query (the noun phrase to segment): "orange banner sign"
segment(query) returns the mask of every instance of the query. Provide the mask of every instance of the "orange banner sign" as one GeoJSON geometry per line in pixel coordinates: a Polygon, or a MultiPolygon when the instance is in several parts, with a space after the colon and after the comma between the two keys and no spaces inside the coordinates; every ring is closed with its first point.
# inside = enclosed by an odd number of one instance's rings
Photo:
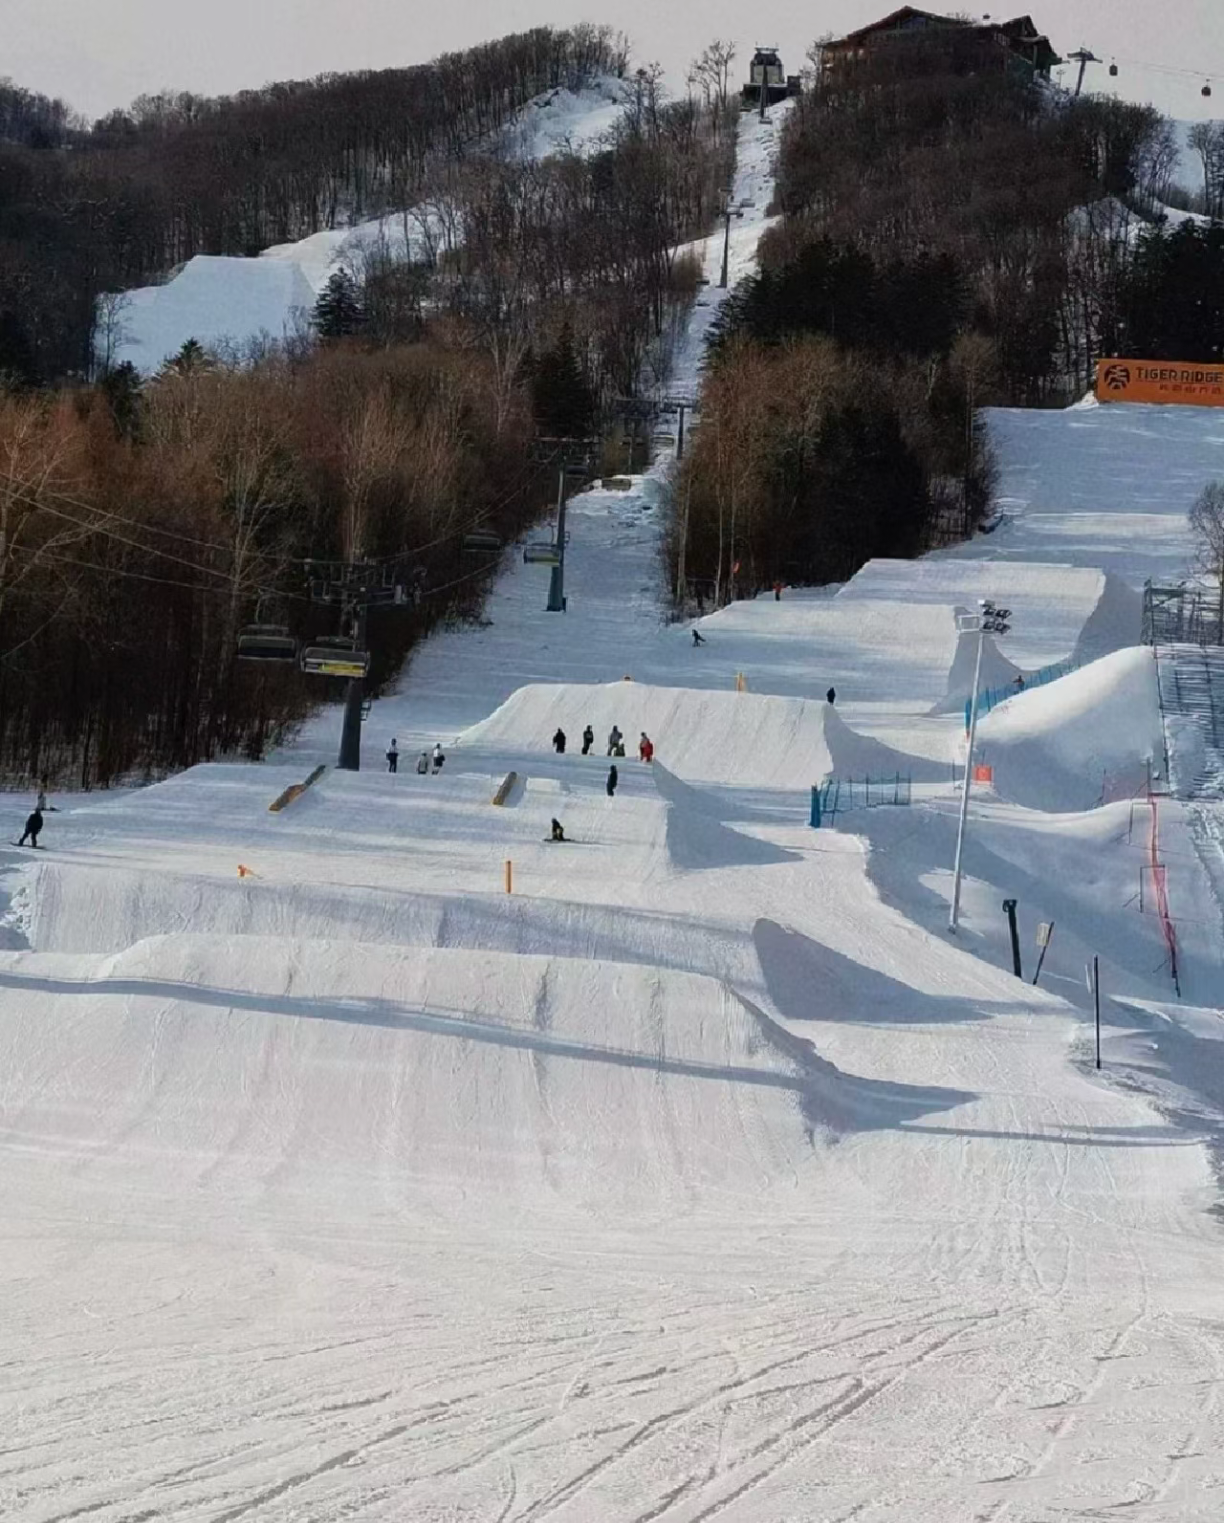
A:
{"type": "Polygon", "coordinates": [[[1224,366],[1203,364],[1124,359],[1103,359],[1097,364],[1096,397],[1099,402],[1157,403],[1224,407],[1224,366]]]}

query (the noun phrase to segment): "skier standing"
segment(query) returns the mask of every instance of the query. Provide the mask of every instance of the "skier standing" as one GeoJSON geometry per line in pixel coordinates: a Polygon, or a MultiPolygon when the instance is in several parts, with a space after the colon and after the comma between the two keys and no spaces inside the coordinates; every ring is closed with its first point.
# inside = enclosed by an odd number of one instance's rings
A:
{"type": "Polygon", "coordinates": [[[623,745],[623,736],[618,727],[614,724],[608,736],[608,745],[607,754],[610,756],[616,755],[619,747],[623,745]]]}
{"type": "Polygon", "coordinates": [[[435,774],[441,771],[444,764],[445,758],[440,743],[436,743],[433,753],[433,770],[435,774]]]}
{"type": "Polygon", "coordinates": [[[618,782],[618,774],[616,766],[612,765],[609,770],[606,785],[606,792],[608,797],[614,796],[618,782]]]}
{"type": "Polygon", "coordinates": [[[639,759],[643,762],[648,763],[652,761],[654,749],[653,744],[645,732],[641,732],[639,746],[639,759]]]}
{"type": "Polygon", "coordinates": [[[834,705],[836,695],[834,687],[830,687],[827,691],[826,697],[827,701],[830,705],[834,705]]]}
{"type": "Polygon", "coordinates": [[[386,756],[389,774],[397,774],[399,755],[396,738],[392,737],[386,756]]]}
{"type": "Polygon", "coordinates": [[[553,737],[553,743],[555,751],[559,754],[564,754],[566,746],[566,737],[564,732],[559,726],[553,737]]]}
{"type": "Polygon", "coordinates": [[[43,817],[40,809],[36,808],[29,816],[26,821],[22,836],[17,843],[18,846],[24,846],[28,837],[31,847],[38,848],[38,836],[43,826],[43,817]]]}
{"type": "Polygon", "coordinates": [[[702,645],[706,642],[704,638],[696,628],[693,628],[691,632],[692,634],[692,640],[694,647],[702,645]]]}
{"type": "Polygon", "coordinates": [[[582,755],[588,755],[592,747],[594,739],[594,733],[589,723],[585,728],[582,735],[582,755]]]}
{"type": "Polygon", "coordinates": [[[419,756],[416,767],[416,770],[419,775],[424,775],[428,774],[429,768],[429,753],[426,751],[422,751],[419,756]]]}

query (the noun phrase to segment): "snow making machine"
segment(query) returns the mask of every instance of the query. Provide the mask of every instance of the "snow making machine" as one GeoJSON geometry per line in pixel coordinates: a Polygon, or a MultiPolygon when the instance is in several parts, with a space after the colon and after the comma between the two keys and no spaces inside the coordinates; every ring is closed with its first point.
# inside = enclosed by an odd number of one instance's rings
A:
{"type": "Polygon", "coordinates": [[[786,76],[778,51],[775,47],[756,46],[749,70],[749,81],[742,86],[741,95],[742,110],[760,109],[764,92],[764,105],[768,106],[800,94],[801,87],[799,75],[786,76]]]}

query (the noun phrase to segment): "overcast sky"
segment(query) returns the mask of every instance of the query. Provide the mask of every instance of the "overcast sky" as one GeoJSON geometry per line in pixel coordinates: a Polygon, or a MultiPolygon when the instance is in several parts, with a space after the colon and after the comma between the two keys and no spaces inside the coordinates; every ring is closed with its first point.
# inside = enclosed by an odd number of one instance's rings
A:
{"type": "MultiPolygon", "coordinates": [[[[137,94],[167,87],[211,94],[334,70],[405,65],[532,25],[606,22],[630,34],[636,61],[660,61],[677,90],[682,87],[686,64],[714,35],[737,41],[741,65],[755,42],[777,45],[790,72],[800,69],[803,52],[818,34],[844,32],[893,10],[890,0],[497,0],[0,0],[0,73],[43,93],[60,96],[91,117],[128,102],[137,94]]],[[[1224,114],[1224,0],[1034,0],[1028,11],[1063,54],[1083,44],[1121,70],[1115,82],[1102,66],[1088,71],[1095,88],[1113,87],[1127,99],[1149,101],[1181,119],[1224,114]],[[1216,88],[1212,100],[1204,100],[1199,89],[1210,74],[1216,88]]],[[[932,10],[973,12],[974,6],[951,3],[932,10]]],[[[1004,7],[995,17],[1017,15],[1020,8],[1004,7]]]]}

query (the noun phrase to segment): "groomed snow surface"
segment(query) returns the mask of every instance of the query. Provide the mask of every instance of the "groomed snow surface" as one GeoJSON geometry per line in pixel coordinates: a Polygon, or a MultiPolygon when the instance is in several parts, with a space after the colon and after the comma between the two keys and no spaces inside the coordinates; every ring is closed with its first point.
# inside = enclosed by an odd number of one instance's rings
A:
{"type": "MultiPolygon", "coordinates": [[[[39,854],[0,849],[0,1487],[5,1520],[513,1520],[771,1523],[1050,1523],[1124,1516],[1156,1523],[1219,1518],[1224,1478],[1224,1292],[1215,1162],[1224,1104],[1219,906],[1178,804],[1158,805],[1158,840],[1181,945],[1182,1001],[1174,996],[1150,885],[1152,809],[1128,797],[1161,749],[1152,655],[1138,646],[1138,585],[1178,563],[1186,493],[1218,470],[1216,423],[1156,408],[992,418],[1009,518],[990,540],[916,564],[874,562],[842,590],[739,603],[690,628],[661,623],[658,476],[571,504],[565,616],[544,612],[548,574],[508,552],[482,627],[440,632],[365,725],[366,771],[329,773],[282,815],[267,804],[336,748],[338,713],[330,708],[269,764],[204,766],[143,790],[54,801],[39,854]],[[989,659],[991,681],[1071,660],[1071,675],[1010,697],[981,722],[979,759],[994,769],[973,795],[961,934],[947,935],[967,654],[954,615],[988,595],[1014,610],[989,659]],[[810,786],[827,775],[908,779],[910,806],[847,809],[817,831],[807,825],[810,786]],[[1096,1074],[1083,966],[1101,956],[1104,1070],[1096,1074]],[[1002,898],[1018,898],[1025,980],[1013,976],[1002,898]],[[609,797],[607,731],[616,723],[629,747],[609,797]],[[443,741],[442,773],[418,777],[412,753],[443,741]],[[1037,988],[1034,931],[1056,925],[1037,988]],[[403,753],[396,777],[379,760],[393,733],[403,753]],[[657,745],[652,767],[634,756],[643,728],[657,745]]],[[[769,163],[765,134],[746,118],[740,164],[769,163]]],[[[29,801],[10,798],[4,818],[13,839],[29,801]]]]}

